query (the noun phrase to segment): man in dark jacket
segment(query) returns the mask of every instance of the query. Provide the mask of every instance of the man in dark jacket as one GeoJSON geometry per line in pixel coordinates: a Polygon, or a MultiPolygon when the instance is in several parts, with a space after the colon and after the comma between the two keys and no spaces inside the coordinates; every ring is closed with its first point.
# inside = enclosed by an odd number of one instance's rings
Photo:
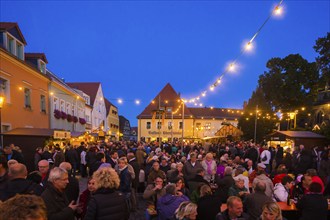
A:
{"type": "Polygon", "coordinates": [[[262,208],[265,203],[268,202],[272,202],[272,199],[265,194],[266,187],[265,183],[261,182],[258,182],[254,190],[255,190],[255,192],[247,196],[244,203],[244,207],[247,213],[248,215],[249,213],[249,219],[251,220],[258,219],[260,216],[262,212],[262,208]]]}
{"type": "Polygon", "coordinates": [[[78,209],[78,205],[76,205],[74,201],[69,202],[65,194],[65,189],[68,183],[69,183],[67,171],[59,167],[55,167],[50,171],[49,178],[49,183],[47,189],[43,192],[41,196],[46,204],[48,220],[74,220],[74,212],[78,209]]]}
{"type": "Polygon", "coordinates": [[[12,144],[9,146],[5,146],[3,149],[8,161],[12,159],[15,160],[19,163],[20,163],[24,164],[24,160],[23,155],[19,152],[13,149],[14,145],[12,144]]]}
{"type": "Polygon", "coordinates": [[[4,189],[9,178],[8,177],[8,171],[7,160],[5,156],[4,155],[0,155],[0,191],[1,193],[4,189]]]}
{"type": "Polygon", "coordinates": [[[20,163],[17,163],[10,166],[8,175],[9,175],[11,180],[7,181],[6,185],[3,190],[3,192],[0,192],[0,200],[4,200],[3,201],[15,196],[17,194],[34,194],[40,196],[43,190],[41,186],[31,181],[26,179],[27,175],[27,169],[25,165],[20,163]]]}
{"type": "Polygon", "coordinates": [[[216,216],[216,220],[229,220],[233,219],[248,220],[248,215],[243,212],[243,204],[240,198],[235,196],[232,196],[228,198],[227,203],[227,209],[216,216]]]}
{"type": "Polygon", "coordinates": [[[131,201],[131,210],[133,211],[137,209],[137,201],[136,194],[139,184],[139,179],[140,167],[133,152],[131,152],[127,154],[128,163],[133,167],[135,175],[135,177],[132,181],[132,189],[131,196],[132,194],[131,201]]]}
{"type": "MultiPolygon", "coordinates": [[[[75,203],[78,199],[79,193],[79,183],[76,177],[69,176],[69,182],[65,189],[65,193],[69,201],[75,201],[75,203]]],[[[66,162],[62,162],[59,167],[65,170],[69,173],[70,172],[72,168],[70,163],[66,162]]]]}
{"type": "Polygon", "coordinates": [[[77,152],[73,147],[69,145],[68,147],[69,149],[70,150],[66,151],[65,158],[66,158],[66,162],[69,162],[71,164],[72,170],[69,171],[69,176],[71,176],[71,174],[74,178],[75,177],[77,168],[80,165],[79,156],[77,152]]]}

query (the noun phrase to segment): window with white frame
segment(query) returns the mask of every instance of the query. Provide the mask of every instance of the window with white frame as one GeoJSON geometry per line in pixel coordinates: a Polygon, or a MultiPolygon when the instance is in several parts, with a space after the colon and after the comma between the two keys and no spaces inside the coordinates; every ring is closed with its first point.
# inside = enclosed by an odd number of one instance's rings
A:
{"type": "Polygon", "coordinates": [[[162,122],[157,122],[157,129],[161,129],[162,127],[162,122]]]}
{"type": "Polygon", "coordinates": [[[31,90],[29,88],[25,88],[24,91],[24,107],[26,108],[30,108],[31,110],[31,90]]]}
{"type": "Polygon", "coordinates": [[[46,72],[46,64],[41,60],[39,60],[39,70],[43,73],[45,74],[46,72]]]}
{"type": "Polygon", "coordinates": [[[53,97],[53,106],[54,110],[58,110],[59,108],[59,99],[57,97],[53,97]]]}
{"type": "Polygon", "coordinates": [[[24,51],[23,47],[24,48],[22,44],[18,42],[16,42],[16,54],[19,59],[24,60],[24,51]]]}
{"type": "Polygon", "coordinates": [[[6,101],[9,102],[9,97],[10,87],[9,89],[10,84],[8,80],[0,77],[0,94],[5,96],[6,101]]]}
{"type": "Polygon", "coordinates": [[[10,53],[15,55],[15,42],[14,38],[8,35],[7,40],[8,38],[8,50],[10,53]]]}
{"type": "Polygon", "coordinates": [[[168,129],[171,130],[172,128],[172,122],[170,122],[172,121],[168,122],[168,129]]]}
{"type": "Polygon", "coordinates": [[[71,114],[72,113],[71,110],[71,103],[67,102],[66,105],[66,112],[67,114],[71,114]]]}
{"type": "Polygon", "coordinates": [[[46,99],[45,95],[41,95],[40,98],[40,108],[41,112],[47,113],[46,112],[46,99]]]}
{"type": "Polygon", "coordinates": [[[146,122],[146,129],[151,129],[151,122],[146,122]]]}
{"type": "Polygon", "coordinates": [[[65,101],[64,100],[60,100],[60,110],[63,112],[65,112],[65,101]]]}

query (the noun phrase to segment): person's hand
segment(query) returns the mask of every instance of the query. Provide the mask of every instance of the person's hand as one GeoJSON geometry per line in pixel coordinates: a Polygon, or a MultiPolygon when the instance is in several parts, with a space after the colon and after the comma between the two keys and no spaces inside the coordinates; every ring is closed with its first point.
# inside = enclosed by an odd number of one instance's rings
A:
{"type": "Polygon", "coordinates": [[[77,210],[79,205],[74,203],[76,202],[72,200],[70,204],[67,206],[70,208],[74,211],[76,211],[77,210]]]}
{"type": "Polygon", "coordinates": [[[155,191],[159,189],[159,190],[162,189],[162,185],[160,185],[156,184],[154,189],[155,191]]]}
{"type": "Polygon", "coordinates": [[[182,196],[184,194],[180,191],[177,191],[176,195],[178,196],[182,196]]]}

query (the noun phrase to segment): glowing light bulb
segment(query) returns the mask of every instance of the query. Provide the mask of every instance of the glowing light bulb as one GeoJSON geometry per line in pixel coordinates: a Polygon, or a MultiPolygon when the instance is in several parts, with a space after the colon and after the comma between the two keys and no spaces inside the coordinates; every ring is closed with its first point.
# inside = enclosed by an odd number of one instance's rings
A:
{"type": "Polygon", "coordinates": [[[210,91],[214,91],[214,86],[212,86],[214,85],[210,86],[210,91]]]}
{"type": "Polygon", "coordinates": [[[122,99],[118,99],[118,103],[121,104],[123,103],[123,100],[122,99]]]}
{"type": "Polygon", "coordinates": [[[221,82],[220,78],[219,80],[218,78],[217,83],[220,84],[221,82]]]}
{"type": "Polygon", "coordinates": [[[281,15],[283,10],[282,11],[282,7],[278,6],[276,6],[274,12],[275,15],[281,15]]]}
{"type": "Polygon", "coordinates": [[[248,42],[245,47],[246,50],[249,51],[252,49],[252,43],[250,42],[248,42]]]}
{"type": "Polygon", "coordinates": [[[135,100],[135,102],[138,106],[140,104],[140,100],[135,100]]]}
{"type": "Polygon", "coordinates": [[[235,70],[235,65],[236,64],[232,63],[229,65],[229,70],[230,72],[234,72],[235,70]]]}
{"type": "Polygon", "coordinates": [[[196,103],[193,105],[197,106],[197,103],[196,103]]]}
{"type": "Polygon", "coordinates": [[[201,103],[198,105],[201,107],[204,105],[201,103]]]}
{"type": "Polygon", "coordinates": [[[205,91],[203,94],[202,92],[202,96],[205,97],[206,95],[205,91]]]}

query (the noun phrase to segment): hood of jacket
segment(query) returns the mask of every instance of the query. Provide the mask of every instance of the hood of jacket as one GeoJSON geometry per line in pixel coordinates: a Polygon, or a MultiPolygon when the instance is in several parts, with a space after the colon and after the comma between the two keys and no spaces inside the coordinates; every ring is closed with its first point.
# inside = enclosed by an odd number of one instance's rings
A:
{"type": "Polygon", "coordinates": [[[165,194],[164,196],[159,199],[159,202],[165,205],[168,205],[174,202],[178,197],[174,195],[169,194],[165,194]]]}

